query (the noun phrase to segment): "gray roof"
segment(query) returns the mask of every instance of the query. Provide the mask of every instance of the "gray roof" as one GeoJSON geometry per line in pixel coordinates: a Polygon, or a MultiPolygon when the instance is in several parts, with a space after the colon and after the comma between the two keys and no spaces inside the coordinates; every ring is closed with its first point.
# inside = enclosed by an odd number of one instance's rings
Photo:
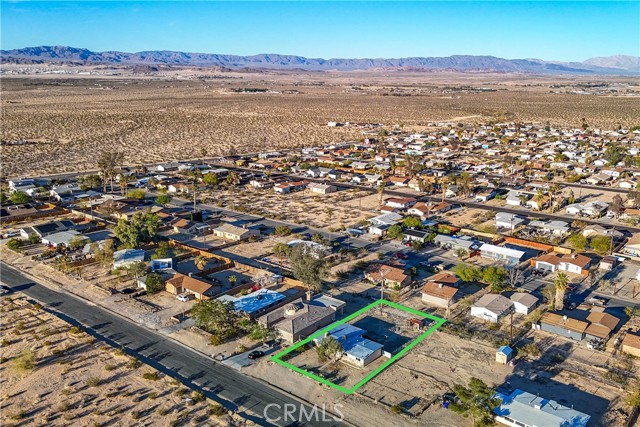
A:
{"type": "Polygon", "coordinates": [[[329,317],[334,316],[335,312],[334,308],[315,305],[311,305],[301,300],[303,299],[298,299],[277,309],[261,317],[260,321],[264,322],[269,327],[273,326],[278,329],[283,330],[292,334],[303,330],[309,326],[319,323],[329,317]]]}
{"type": "Polygon", "coordinates": [[[538,298],[528,293],[524,293],[518,292],[520,293],[514,293],[510,298],[511,301],[520,303],[529,308],[530,308],[537,304],[538,300],[538,298]]]}
{"type": "Polygon", "coordinates": [[[504,313],[508,311],[512,308],[512,302],[504,296],[495,294],[486,294],[479,299],[472,307],[482,307],[494,313],[499,315],[504,313]]]}

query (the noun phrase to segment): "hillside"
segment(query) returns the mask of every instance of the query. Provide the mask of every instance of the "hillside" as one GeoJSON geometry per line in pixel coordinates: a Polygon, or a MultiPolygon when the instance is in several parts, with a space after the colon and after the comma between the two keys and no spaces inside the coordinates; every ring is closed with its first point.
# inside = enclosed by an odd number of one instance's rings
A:
{"type": "Polygon", "coordinates": [[[133,53],[113,51],[94,52],[87,49],[62,46],[41,46],[0,51],[3,63],[41,63],[45,62],[88,64],[158,64],[178,66],[221,67],[232,69],[251,68],[281,69],[286,70],[299,69],[320,71],[335,70],[343,71],[360,70],[400,69],[417,70],[447,70],[467,72],[515,72],[539,74],[633,74],[639,73],[638,66],[639,58],[619,56],[607,58],[595,58],[582,62],[555,62],[536,59],[507,59],[490,56],[457,55],[446,57],[373,58],[340,58],[326,59],[276,54],[262,54],[246,56],[168,51],[146,51],[133,53]]]}

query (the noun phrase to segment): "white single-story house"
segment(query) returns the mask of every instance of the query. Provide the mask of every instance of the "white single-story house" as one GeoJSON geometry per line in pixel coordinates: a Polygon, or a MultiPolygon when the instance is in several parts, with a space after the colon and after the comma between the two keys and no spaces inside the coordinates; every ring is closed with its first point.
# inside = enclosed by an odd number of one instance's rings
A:
{"type": "Polygon", "coordinates": [[[515,214],[504,212],[498,212],[495,216],[495,224],[498,229],[506,229],[513,230],[525,222],[525,218],[523,218],[515,214]]]}
{"type": "Polygon", "coordinates": [[[337,191],[337,187],[333,185],[317,183],[310,183],[307,187],[311,192],[319,194],[326,194],[331,193],[337,191]]]}
{"type": "Polygon", "coordinates": [[[527,315],[534,310],[538,303],[538,298],[528,293],[517,292],[511,295],[510,299],[512,302],[516,313],[521,314],[527,315]]]}
{"type": "Polygon", "coordinates": [[[496,323],[514,309],[512,302],[504,296],[496,294],[486,294],[477,301],[470,309],[470,315],[485,320],[496,323]]]}
{"type": "Polygon", "coordinates": [[[521,262],[525,255],[524,251],[488,244],[484,243],[480,248],[481,254],[482,257],[496,260],[501,261],[509,265],[515,265],[521,262]]]}
{"type": "Polygon", "coordinates": [[[517,389],[508,394],[497,392],[494,397],[500,401],[500,405],[494,409],[495,421],[501,424],[512,427],[532,427],[536,426],[553,427],[586,427],[590,419],[590,415],[585,414],[554,401],[540,396],[517,389]]]}
{"type": "Polygon", "coordinates": [[[362,337],[367,331],[346,323],[344,323],[327,332],[324,336],[314,339],[316,345],[320,344],[325,337],[331,336],[341,344],[343,349],[343,353],[340,360],[358,367],[364,367],[375,360],[382,355],[383,344],[378,343],[362,337]]]}

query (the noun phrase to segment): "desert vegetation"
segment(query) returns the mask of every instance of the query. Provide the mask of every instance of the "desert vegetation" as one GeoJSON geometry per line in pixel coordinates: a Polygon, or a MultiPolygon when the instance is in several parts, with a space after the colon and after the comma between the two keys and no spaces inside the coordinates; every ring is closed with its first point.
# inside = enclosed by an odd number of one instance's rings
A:
{"type": "Polygon", "coordinates": [[[99,342],[80,328],[66,324],[38,305],[29,303],[25,297],[16,295],[3,298],[0,311],[2,340],[0,351],[0,376],[2,380],[2,397],[0,405],[0,424],[7,427],[33,425],[59,426],[68,425],[99,426],[115,424],[192,426],[209,425],[244,425],[244,420],[228,413],[222,406],[209,400],[200,391],[191,392],[179,383],[126,354],[122,349],[115,349],[99,342]]]}
{"type": "Polygon", "coordinates": [[[437,74],[421,74],[395,75],[393,79],[382,76],[336,75],[328,73],[319,76],[297,75],[241,75],[233,84],[239,87],[266,87],[271,92],[247,93],[232,90],[224,79],[192,81],[129,79],[44,79],[12,78],[3,80],[2,141],[29,141],[28,144],[7,144],[4,148],[6,175],[21,175],[95,169],[96,153],[115,150],[124,153],[124,163],[135,164],[199,157],[203,147],[210,155],[227,154],[232,150],[251,152],[266,146],[274,149],[327,143],[362,138],[361,132],[347,128],[328,128],[327,121],[378,122],[419,129],[432,121],[528,120],[580,127],[583,118],[593,127],[636,126],[640,113],[636,98],[552,93],[552,80],[532,77],[518,80],[514,76],[437,74]],[[494,87],[496,91],[452,91],[451,88],[470,86],[494,87]]]}

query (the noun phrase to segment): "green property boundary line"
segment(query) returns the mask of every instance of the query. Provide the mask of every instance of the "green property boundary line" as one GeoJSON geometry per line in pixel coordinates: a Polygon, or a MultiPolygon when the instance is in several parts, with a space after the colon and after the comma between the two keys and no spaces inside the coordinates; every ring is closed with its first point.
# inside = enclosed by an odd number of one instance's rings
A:
{"type": "Polygon", "coordinates": [[[409,351],[423,340],[446,322],[446,320],[442,318],[386,300],[382,299],[374,302],[341,320],[337,321],[326,327],[318,331],[301,341],[272,356],[271,360],[289,369],[312,379],[320,383],[331,387],[348,395],[352,394],[384,370],[402,357],[409,351]],[[342,324],[346,323],[377,306],[382,304],[413,314],[422,318],[427,318],[435,322],[431,327],[411,342],[399,352],[369,374],[350,389],[341,386],[291,364],[281,359],[284,356],[309,343],[329,331],[342,324]]]}

